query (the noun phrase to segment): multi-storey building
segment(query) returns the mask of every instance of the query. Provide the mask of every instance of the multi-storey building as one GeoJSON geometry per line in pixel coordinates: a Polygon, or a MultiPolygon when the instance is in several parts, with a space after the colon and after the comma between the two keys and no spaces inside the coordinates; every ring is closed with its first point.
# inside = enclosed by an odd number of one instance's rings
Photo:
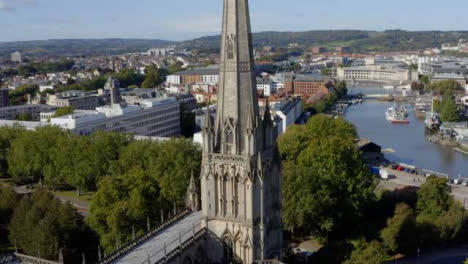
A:
{"type": "Polygon", "coordinates": [[[417,81],[419,78],[418,72],[407,69],[396,67],[387,66],[379,65],[368,65],[366,66],[346,67],[337,69],[337,78],[343,80],[367,81],[390,82],[400,82],[409,81],[407,82],[417,81]]]}
{"type": "Polygon", "coordinates": [[[40,118],[40,113],[43,112],[48,112],[57,109],[57,107],[53,106],[37,104],[26,104],[28,105],[23,105],[6,107],[0,108],[0,120],[16,120],[21,114],[30,116],[32,120],[39,120],[40,118]]]}
{"type": "Polygon", "coordinates": [[[289,91],[294,95],[306,97],[314,97],[318,95],[324,96],[329,94],[334,91],[334,86],[335,80],[328,78],[317,77],[313,77],[297,76],[296,79],[290,81],[285,84],[285,89],[289,91]]]}
{"type": "Polygon", "coordinates": [[[144,136],[169,137],[180,135],[180,103],[174,98],[164,98],[162,99],[155,99],[141,100],[140,106],[134,105],[116,104],[100,107],[93,111],[87,110],[79,110],[70,115],[50,119],[50,123],[65,129],[68,129],[78,134],[89,134],[99,130],[106,131],[120,132],[144,136]]]}
{"type": "Polygon", "coordinates": [[[47,105],[62,107],[73,107],[74,109],[85,110],[94,110],[98,106],[98,102],[99,98],[93,94],[88,94],[82,91],[69,91],[56,94],[47,94],[47,105]]]}
{"type": "Polygon", "coordinates": [[[176,73],[167,77],[167,82],[170,84],[176,84],[174,85],[183,84],[183,85],[190,84],[200,83],[217,84],[219,81],[219,68],[199,68],[197,69],[192,69],[176,73]]]}

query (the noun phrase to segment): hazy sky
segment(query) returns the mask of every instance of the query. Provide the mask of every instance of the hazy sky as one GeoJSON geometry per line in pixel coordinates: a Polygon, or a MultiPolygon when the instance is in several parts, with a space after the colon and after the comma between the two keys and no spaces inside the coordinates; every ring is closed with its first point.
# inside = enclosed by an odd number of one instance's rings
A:
{"type": "MultiPolygon", "coordinates": [[[[177,40],[189,39],[200,36],[217,34],[220,30],[222,0],[0,0],[0,42],[8,41],[62,38],[143,38],[177,40]]],[[[468,0],[393,0],[389,1],[375,0],[250,0],[250,5],[253,31],[275,30],[280,31],[297,31],[323,29],[358,29],[377,30],[394,29],[417,30],[468,30],[468,0]]]]}

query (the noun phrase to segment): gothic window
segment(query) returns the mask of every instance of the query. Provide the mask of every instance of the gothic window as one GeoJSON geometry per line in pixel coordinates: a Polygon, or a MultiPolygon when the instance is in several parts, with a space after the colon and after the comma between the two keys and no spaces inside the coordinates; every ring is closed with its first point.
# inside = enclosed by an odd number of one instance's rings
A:
{"type": "Polygon", "coordinates": [[[235,35],[232,34],[227,36],[227,58],[230,60],[234,59],[235,49],[235,39],[236,39],[235,35]]]}
{"type": "Polygon", "coordinates": [[[226,132],[225,138],[226,154],[232,154],[232,153],[234,149],[234,138],[233,131],[230,129],[229,128],[226,132]]]}

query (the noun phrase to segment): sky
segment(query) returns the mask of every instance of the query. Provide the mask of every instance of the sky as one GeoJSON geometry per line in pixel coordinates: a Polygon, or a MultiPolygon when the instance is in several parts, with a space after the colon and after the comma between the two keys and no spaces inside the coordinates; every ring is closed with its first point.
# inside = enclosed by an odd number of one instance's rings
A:
{"type": "MultiPolygon", "coordinates": [[[[31,40],[83,38],[133,38],[179,40],[191,39],[202,36],[219,34],[223,0],[0,0],[0,42],[31,40]]],[[[389,1],[375,0],[249,0],[253,32],[268,31],[293,31],[343,29],[382,30],[393,29],[416,30],[468,30],[468,0],[393,0],[389,1]]]]}

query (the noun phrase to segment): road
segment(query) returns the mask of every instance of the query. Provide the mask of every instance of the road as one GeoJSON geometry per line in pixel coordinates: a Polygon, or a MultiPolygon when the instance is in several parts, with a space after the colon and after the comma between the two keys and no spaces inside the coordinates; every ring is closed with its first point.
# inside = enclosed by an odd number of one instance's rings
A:
{"type": "MultiPolygon", "coordinates": [[[[402,259],[396,260],[395,264],[418,264],[416,263],[425,264],[463,264],[464,260],[468,258],[468,248],[465,246],[461,246],[456,248],[451,248],[429,252],[421,252],[418,262],[418,257],[410,257],[402,259]]],[[[393,260],[386,263],[389,264],[393,264],[393,260]]]]}
{"type": "MultiPolygon", "coordinates": [[[[89,203],[86,203],[77,199],[70,197],[62,196],[57,194],[53,194],[63,203],[70,202],[77,210],[82,216],[87,217],[89,216],[90,212],[90,207],[89,203]]],[[[21,194],[26,194],[31,193],[34,191],[31,189],[26,188],[26,186],[17,186],[15,187],[14,188],[15,192],[21,194]]]]}
{"type": "MultiPolygon", "coordinates": [[[[379,184],[377,188],[382,189],[389,190],[393,190],[409,186],[416,187],[420,187],[426,180],[425,176],[418,175],[414,175],[404,172],[393,170],[386,168],[386,169],[392,177],[388,180],[382,180],[379,184]]],[[[452,194],[454,198],[460,202],[465,205],[465,209],[468,209],[468,203],[465,204],[465,200],[468,202],[468,186],[450,184],[452,190],[452,194]]]]}

